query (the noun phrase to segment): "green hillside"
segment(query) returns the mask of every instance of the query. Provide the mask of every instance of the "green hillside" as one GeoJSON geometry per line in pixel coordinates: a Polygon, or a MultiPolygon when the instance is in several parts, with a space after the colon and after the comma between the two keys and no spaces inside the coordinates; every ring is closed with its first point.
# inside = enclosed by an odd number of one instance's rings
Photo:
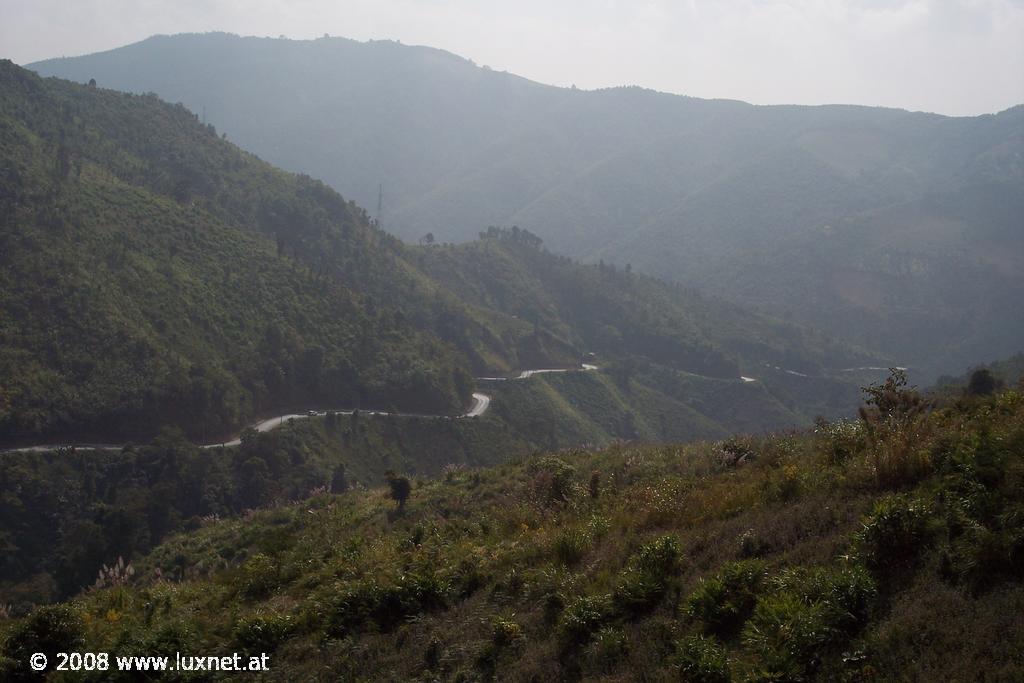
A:
{"type": "Polygon", "coordinates": [[[183,109],[156,100],[43,80],[8,63],[0,65],[0,175],[4,177],[0,232],[0,397],[0,434],[29,436],[64,432],[110,434],[153,433],[159,424],[180,424],[196,435],[221,433],[264,409],[299,402],[388,405],[458,412],[472,384],[466,360],[438,338],[404,321],[380,294],[403,286],[391,250],[377,246],[388,239],[371,229],[361,211],[315,181],[282,173],[227,143],[183,109]]]}
{"type": "MultiPolygon", "coordinates": [[[[545,252],[530,232],[492,229],[476,245],[410,247],[378,230],[364,212],[314,179],[280,172],[221,138],[184,109],[158,100],[50,79],[44,80],[7,62],[0,69],[0,171],[5,179],[0,237],[0,446],[48,438],[114,440],[150,438],[164,425],[179,426],[192,438],[212,441],[261,416],[289,409],[362,407],[452,415],[468,404],[474,376],[531,368],[577,366],[586,353],[597,353],[629,393],[629,378],[652,366],[739,385],[741,372],[757,378],[767,389],[747,388],[742,404],[725,412],[700,380],[675,392],[642,382],[670,399],[616,396],[653,427],[641,434],[686,437],[807,422],[816,414],[837,415],[853,407],[856,386],[830,371],[846,365],[879,364],[878,358],[810,330],[789,325],[619,269],[577,264],[545,252]],[[819,375],[828,396],[781,392],[768,365],[819,375]]],[[[591,438],[616,432],[597,423],[591,438]]]]}
{"type": "Polygon", "coordinates": [[[380,184],[384,186],[383,226],[412,242],[431,232],[438,241],[471,240],[484,225],[520,225],[540,236],[553,251],[591,262],[603,259],[804,322],[886,353],[928,382],[942,371],[1017,352],[1024,333],[1011,305],[1024,297],[1024,242],[1019,231],[1024,181],[1024,107],[970,119],[857,106],[753,106],[740,102],[682,97],[630,87],[593,91],[550,87],[480,66],[444,51],[384,41],[362,43],[335,37],[304,41],[192,34],[156,37],[107,52],[32,64],[40,73],[137,92],[152,91],[204,114],[239,144],[286,168],[315,175],[364,206],[376,206],[380,184]]]}
{"type": "Polygon", "coordinates": [[[108,571],[95,589],[67,602],[1,621],[6,676],[23,676],[30,653],[87,650],[144,655],[179,652],[269,654],[268,680],[623,680],[641,677],[648,680],[1016,680],[1022,675],[1024,579],[1021,479],[1024,473],[1024,397],[1017,391],[956,402],[933,411],[897,377],[873,388],[859,421],[822,422],[807,432],[668,446],[561,451],[487,469],[450,468],[436,481],[414,481],[406,501],[403,486],[337,493],[317,492],[307,499],[234,519],[203,519],[193,531],[175,536],[127,569],[108,571]]]}

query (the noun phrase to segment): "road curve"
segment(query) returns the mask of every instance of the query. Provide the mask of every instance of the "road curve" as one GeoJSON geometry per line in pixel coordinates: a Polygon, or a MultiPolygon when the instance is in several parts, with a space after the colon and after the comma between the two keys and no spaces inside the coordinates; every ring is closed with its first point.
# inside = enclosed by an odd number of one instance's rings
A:
{"type": "MultiPolygon", "coordinates": [[[[41,453],[66,448],[73,448],[77,450],[100,451],[118,451],[124,448],[125,444],[46,444],[0,450],[0,454],[17,453],[41,453]]],[[[304,413],[294,413],[277,416],[262,420],[248,427],[262,433],[273,430],[292,420],[326,416],[330,412],[345,415],[352,415],[355,411],[350,409],[331,411],[310,410],[304,413]]],[[[491,397],[485,393],[476,392],[472,394],[473,404],[467,412],[454,417],[457,419],[480,417],[490,408],[491,397]]],[[[361,410],[358,414],[368,416],[386,416],[432,418],[449,418],[453,416],[406,413],[393,413],[385,411],[361,410]]],[[[232,440],[205,444],[197,444],[201,448],[206,449],[237,446],[241,444],[241,433],[232,440]]],[[[526,379],[535,374],[555,372],[568,372],[574,370],[566,369],[541,369],[523,371],[513,379],[526,379]]],[[[597,366],[584,363],[578,371],[589,371],[596,370],[597,366]]],[[[505,380],[510,379],[505,377],[490,378],[482,377],[477,380],[505,380]]]]}

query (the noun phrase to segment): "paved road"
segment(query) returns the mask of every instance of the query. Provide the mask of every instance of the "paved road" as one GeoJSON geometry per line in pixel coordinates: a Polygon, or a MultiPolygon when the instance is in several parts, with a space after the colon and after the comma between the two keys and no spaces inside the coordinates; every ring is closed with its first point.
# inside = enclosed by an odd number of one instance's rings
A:
{"type": "MultiPolygon", "coordinates": [[[[77,450],[106,451],[117,451],[123,448],[125,444],[79,444],[46,444],[1,450],[0,453],[42,453],[64,448],[73,447],[77,450]]],[[[349,416],[355,412],[350,409],[332,411],[311,410],[304,413],[294,413],[276,416],[261,421],[250,426],[258,432],[268,432],[292,420],[326,416],[329,411],[349,416]]],[[[473,403],[468,412],[455,417],[458,419],[480,417],[490,408],[491,396],[477,392],[472,394],[473,403]]],[[[392,413],[385,411],[361,410],[359,415],[370,416],[384,416],[434,418],[450,416],[404,413],[392,413]]],[[[527,379],[535,374],[555,372],[568,372],[572,369],[540,369],[523,371],[513,379],[527,379]]],[[[201,448],[216,448],[237,446],[241,444],[241,434],[230,441],[202,444],[201,448]]],[[[583,364],[578,371],[589,371],[598,369],[595,365],[583,364]]],[[[505,380],[510,379],[505,377],[483,378],[477,380],[505,380]]]]}

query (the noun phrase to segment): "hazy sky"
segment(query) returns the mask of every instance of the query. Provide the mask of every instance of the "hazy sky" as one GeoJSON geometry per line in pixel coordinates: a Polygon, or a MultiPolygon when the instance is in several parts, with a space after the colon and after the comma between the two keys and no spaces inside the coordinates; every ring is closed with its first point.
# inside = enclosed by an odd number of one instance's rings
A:
{"type": "Polygon", "coordinates": [[[702,97],[727,97],[759,103],[851,103],[892,106],[959,115],[993,112],[1024,102],[1024,0],[520,0],[496,2],[485,0],[73,0],[0,0],[0,56],[22,64],[48,57],[83,54],[120,46],[159,33],[220,30],[246,35],[312,38],[325,33],[359,39],[384,38],[444,48],[483,64],[547,83],[588,88],[628,84],[702,97]]]}

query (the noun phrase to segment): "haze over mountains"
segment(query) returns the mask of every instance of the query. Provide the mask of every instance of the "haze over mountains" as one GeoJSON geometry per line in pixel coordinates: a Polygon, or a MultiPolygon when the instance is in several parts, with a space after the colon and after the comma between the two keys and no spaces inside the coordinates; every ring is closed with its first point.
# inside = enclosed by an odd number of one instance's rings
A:
{"type": "MultiPolygon", "coordinates": [[[[543,86],[434,49],[327,38],[296,42],[212,34],[159,37],[98,55],[34,64],[41,74],[0,59],[0,681],[64,679],[63,667],[96,679],[135,680],[133,668],[168,679],[216,678],[247,658],[261,680],[630,681],[1024,680],[1024,207],[1024,107],[970,119],[849,106],[761,107],[622,88],[591,92],[543,86]]],[[[52,29],[88,12],[106,22],[133,19],[100,3],[55,17],[52,29]]],[[[174,7],[195,26],[215,5],[174,7]]],[[[244,12],[294,12],[294,4],[267,2],[244,12]]]]}
{"type": "Polygon", "coordinates": [[[45,80],[8,62],[0,65],[0,177],[4,178],[0,230],[0,428],[5,440],[87,435],[103,438],[152,436],[162,426],[175,425],[197,438],[218,436],[280,408],[360,408],[455,416],[469,404],[475,376],[511,373],[525,368],[578,366],[587,353],[595,353],[610,375],[551,386],[539,379],[517,395],[526,408],[506,408],[500,395],[494,409],[511,423],[555,445],[616,437],[685,438],[808,422],[814,415],[847,413],[857,399],[856,378],[837,371],[846,366],[879,364],[881,358],[815,332],[619,269],[581,265],[543,251],[531,232],[493,229],[484,240],[460,246],[409,246],[374,227],[364,211],[316,180],[279,171],[224,140],[185,109],[159,100],[52,79],[45,80]]]}
{"type": "Polygon", "coordinates": [[[32,64],[41,73],[138,92],[154,91],[168,101],[180,101],[227,133],[230,139],[276,164],[316,176],[365,207],[376,207],[380,183],[384,185],[383,227],[412,242],[431,232],[438,241],[470,240],[488,225],[520,225],[539,235],[550,249],[584,260],[615,262],[822,327],[914,367],[922,378],[1019,351],[1024,338],[1024,319],[1015,314],[1024,295],[1024,107],[994,115],[966,119],[865,107],[757,107],[734,101],[707,101],[627,87],[591,92],[550,87],[488,69],[441,50],[383,42],[360,43],[338,38],[292,41],[205,34],[157,37],[109,52],[32,64]]]}

